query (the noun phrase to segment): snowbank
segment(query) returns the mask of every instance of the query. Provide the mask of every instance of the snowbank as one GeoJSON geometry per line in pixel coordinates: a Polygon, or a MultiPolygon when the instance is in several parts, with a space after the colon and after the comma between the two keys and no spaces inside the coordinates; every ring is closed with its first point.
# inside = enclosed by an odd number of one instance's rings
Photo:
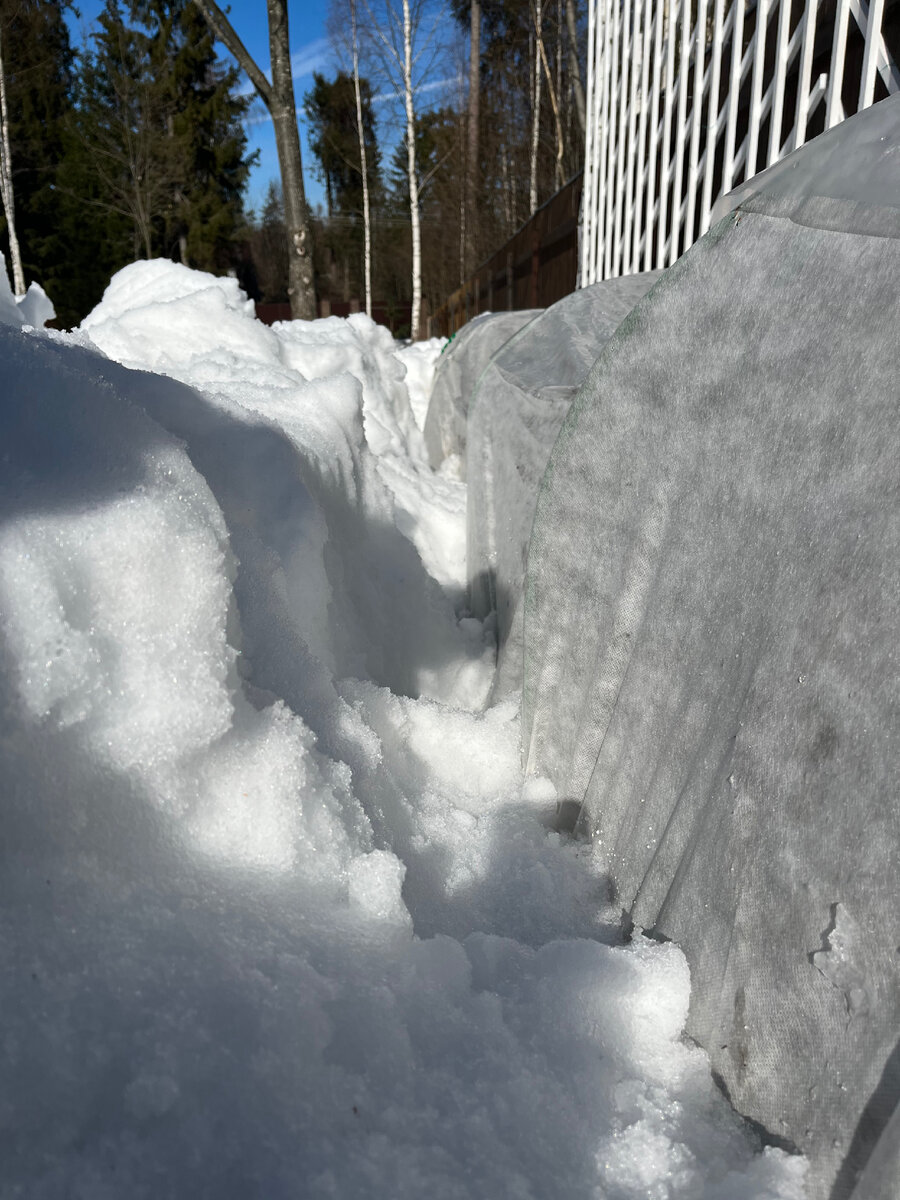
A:
{"type": "Polygon", "coordinates": [[[6,268],[4,256],[0,252],[0,324],[21,328],[24,325],[36,328],[41,328],[56,315],[53,305],[43,288],[37,282],[32,282],[23,296],[17,297],[13,294],[6,268]]]}
{"type": "Polygon", "coordinates": [[[423,341],[412,342],[394,352],[406,369],[406,385],[414,418],[418,427],[424,430],[436,362],[447,344],[447,338],[434,337],[423,341]]]}
{"type": "MultiPolygon", "coordinates": [[[[542,485],[530,547],[526,603],[524,738],[529,770],[550,778],[561,796],[583,806],[583,820],[605,850],[619,900],[631,921],[684,947],[695,981],[688,1031],[705,1047],[737,1107],[811,1157],[810,1198],[846,1198],[874,1147],[882,1175],[900,1179],[900,1144],[888,1128],[899,1094],[900,967],[896,933],[900,840],[897,646],[900,635],[900,525],[897,331],[900,327],[900,227],[897,209],[865,208],[867,147],[877,179],[890,170],[893,196],[900,195],[900,143],[896,119],[887,144],[875,113],[877,137],[855,143],[847,200],[831,181],[836,166],[829,134],[784,163],[784,178],[829,185],[826,194],[791,195],[784,213],[762,193],[720,223],[672,268],[611,340],[565,420],[542,485]]],[[[854,1198],[893,1195],[861,1186],[854,1198]]]]}
{"type": "Polygon", "coordinates": [[[424,467],[396,349],[366,318],[262,328],[232,284],[153,262],[126,269],[78,334],[36,335],[0,326],[0,636],[4,804],[0,1086],[6,1192],[31,1197],[406,1197],[685,1196],[721,1200],[801,1197],[803,1161],[759,1148],[713,1086],[706,1057],[680,1037],[689,1004],[689,972],[679,949],[645,940],[612,946],[604,877],[594,851],[547,831],[553,793],[539,780],[522,787],[516,705],[480,710],[490,684],[491,646],[478,622],[454,615],[453,552],[464,530],[464,489],[424,467]]]}

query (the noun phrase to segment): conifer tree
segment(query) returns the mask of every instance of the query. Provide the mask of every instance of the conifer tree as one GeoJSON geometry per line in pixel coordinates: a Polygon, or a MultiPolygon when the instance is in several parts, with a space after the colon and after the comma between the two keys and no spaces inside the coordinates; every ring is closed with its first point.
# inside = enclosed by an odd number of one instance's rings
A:
{"type": "MultiPolygon", "coordinates": [[[[62,12],[67,5],[60,0],[0,0],[0,6],[10,154],[10,172],[15,201],[15,220],[26,280],[38,280],[53,298],[60,295],[67,283],[65,220],[59,193],[60,176],[64,171],[65,149],[65,123],[72,104],[74,58],[62,12]]],[[[0,246],[9,258],[8,232],[0,211],[0,246]]]]}
{"type": "Polygon", "coordinates": [[[105,212],[116,241],[117,256],[124,262],[137,257],[153,258],[155,236],[171,204],[175,163],[165,130],[166,112],[163,90],[155,77],[148,35],[127,25],[118,0],[107,0],[92,38],[94,46],[83,62],[75,120],[82,143],[91,186],[83,201],[105,212]]]}
{"type": "Polygon", "coordinates": [[[127,226],[128,250],[116,238],[118,254],[133,257],[168,256],[208,270],[223,270],[234,258],[234,238],[243,225],[242,194],[250,168],[242,119],[249,101],[235,94],[237,72],[217,61],[214,41],[201,15],[185,0],[135,0],[130,6],[130,25],[118,0],[107,0],[93,38],[94,48],[84,62],[76,120],[93,182],[82,180],[84,202],[104,210],[112,227],[120,234],[127,226]]]}
{"type": "MultiPolygon", "coordinates": [[[[329,214],[362,214],[362,179],[358,141],[356,99],[353,76],[340,71],[332,82],[317,72],[313,72],[313,87],[305,96],[304,107],[308,121],[310,147],[318,162],[319,172],[326,189],[326,198],[329,214]]],[[[367,166],[370,189],[376,184],[379,159],[370,87],[367,79],[360,79],[363,130],[367,154],[367,166]]]]}
{"type": "Polygon", "coordinates": [[[223,63],[216,54],[215,38],[197,7],[186,0],[131,0],[132,15],[150,32],[148,52],[160,96],[163,125],[160,130],[161,150],[171,182],[170,200],[158,233],[162,253],[196,267],[209,270],[223,269],[233,259],[233,241],[243,226],[243,191],[251,168],[242,121],[251,99],[237,94],[238,70],[223,63]]]}
{"type": "Polygon", "coordinates": [[[366,194],[374,201],[378,195],[379,153],[376,138],[370,86],[366,79],[359,78],[359,111],[357,107],[356,81],[352,75],[340,71],[332,81],[314,71],[313,87],[304,98],[311,147],[326,192],[327,220],[318,236],[319,267],[332,277],[332,290],[336,285],[343,293],[344,300],[366,291],[367,309],[371,309],[371,285],[366,272],[365,218],[366,194]],[[359,131],[360,114],[366,157],[367,190],[363,185],[359,131]]]}
{"type": "Polygon", "coordinates": [[[272,179],[268,186],[259,222],[251,235],[251,250],[259,298],[263,302],[285,302],[288,297],[288,237],[285,222],[283,201],[280,186],[272,179]]]}

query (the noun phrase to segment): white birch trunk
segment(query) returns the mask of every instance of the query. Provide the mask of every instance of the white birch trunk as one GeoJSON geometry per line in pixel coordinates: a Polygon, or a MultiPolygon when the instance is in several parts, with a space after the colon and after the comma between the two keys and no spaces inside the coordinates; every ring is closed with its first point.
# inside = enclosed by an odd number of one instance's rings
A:
{"type": "Polygon", "coordinates": [[[568,49],[569,53],[569,67],[573,83],[578,119],[582,136],[584,136],[586,127],[585,100],[584,91],[581,79],[577,53],[577,28],[574,7],[574,0],[566,0],[566,19],[569,37],[568,49]]]}
{"type": "Polygon", "coordinates": [[[362,115],[361,93],[359,74],[359,54],[356,0],[350,0],[351,11],[353,72],[356,106],[363,194],[365,303],[367,315],[372,318],[371,260],[371,229],[366,146],[362,115]]]}
{"type": "Polygon", "coordinates": [[[412,23],[409,0],[403,0],[403,78],[407,133],[407,156],[412,242],[412,293],[411,336],[413,340],[418,339],[421,309],[421,237],[415,141],[415,125],[412,71],[412,23]]]}
{"type": "Polygon", "coordinates": [[[541,58],[542,40],[541,34],[542,20],[542,0],[535,0],[534,9],[535,39],[533,102],[533,117],[530,170],[530,216],[536,211],[538,197],[537,176],[540,123],[542,68],[541,58]]]}
{"type": "Polygon", "coordinates": [[[477,206],[480,166],[480,141],[479,136],[480,114],[480,52],[481,0],[471,0],[470,23],[470,45],[467,146],[465,181],[467,195],[465,208],[467,229],[466,244],[466,261],[463,272],[464,276],[477,265],[477,246],[476,242],[477,206]]]}
{"type": "Polygon", "coordinates": [[[7,224],[13,280],[13,290],[17,296],[25,296],[26,290],[21,255],[15,227],[14,198],[11,169],[11,159],[9,139],[9,126],[6,95],[5,74],[2,56],[2,43],[0,43],[0,134],[0,190],[7,224]]]}
{"type": "Polygon", "coordinates": [[[557,139],[556,174],[556,184],[557,190],[561,189],[564,183],[563,160],[564,150],[563,133],[557,95],[546,54],[546,50],[541,32],[538,30],[537,42],[541,60],[543,64],[548,86],[548,93],[555,122],[557,139]]]}

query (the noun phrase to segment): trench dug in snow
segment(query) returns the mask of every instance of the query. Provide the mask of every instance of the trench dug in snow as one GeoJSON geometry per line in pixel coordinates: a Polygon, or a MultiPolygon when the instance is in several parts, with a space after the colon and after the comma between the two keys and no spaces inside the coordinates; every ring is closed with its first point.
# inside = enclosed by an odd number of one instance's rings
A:
{"type": "Polygon", "coordinates": [[[681,1038],[690,995],[689,970],[678,948],[639,937],[621,946],[598,852],[548,829],[555,799],[548,784],[520,776],[517,702],[484,709],[494,664],[491,628],[464,615],[465,485],[428,469],[419,425],[439,343],[402,349],[364,317],[262,327],[233,283],[154,261],[121,271],[81,330],[62,336],[0,326],[5,443],[0,492],[0,573],[6,810],[0,1095],[5,1196],[656,1197],[737,1200],[802,1196],[803,1161],[759,1146],[714,1087],[705,1055],[681,1038]]]}

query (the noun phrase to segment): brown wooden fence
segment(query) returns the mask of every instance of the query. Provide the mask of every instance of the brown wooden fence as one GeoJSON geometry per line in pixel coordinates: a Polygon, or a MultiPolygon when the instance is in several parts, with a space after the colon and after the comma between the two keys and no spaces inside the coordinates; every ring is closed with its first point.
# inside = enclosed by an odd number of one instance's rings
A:
{"type": "Polygon", "coordinates": [[[535,213],[509,241],[477,270],[464,286],[455,291],[442,306],[427,318],[427,336],[450,336],[475,315],[489,311],[506,311],[546,307],[575,290],[578,264],[578,220],[583,178],[580,172],[535,213]]]}

